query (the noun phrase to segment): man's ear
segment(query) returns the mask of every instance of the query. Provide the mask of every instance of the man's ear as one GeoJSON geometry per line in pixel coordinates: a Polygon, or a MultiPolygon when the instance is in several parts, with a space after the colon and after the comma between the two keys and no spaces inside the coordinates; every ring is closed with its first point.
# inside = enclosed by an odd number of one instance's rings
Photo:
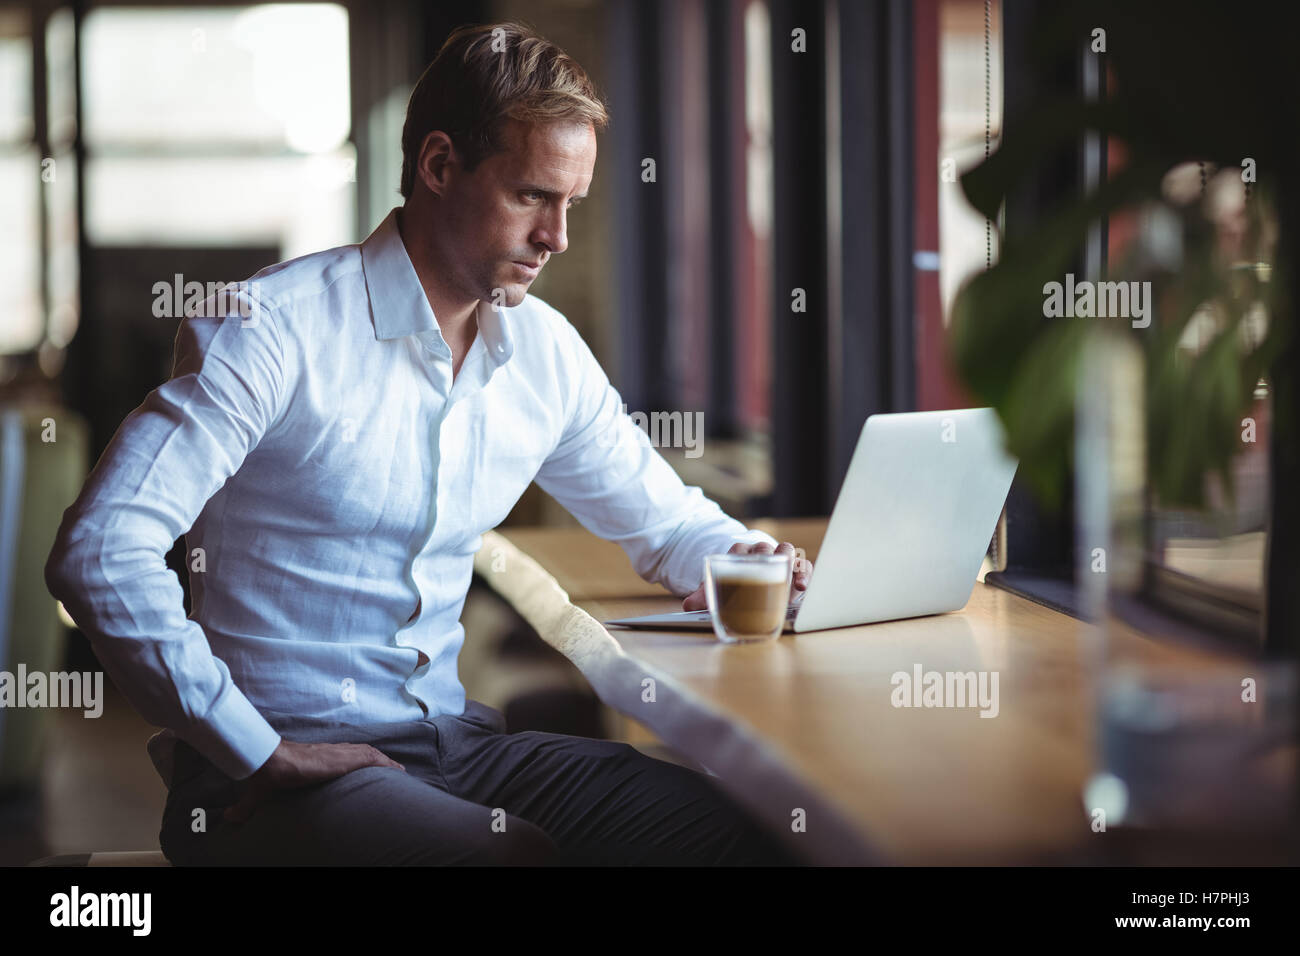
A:
{"type": "Polygon", "coordinates": [[[417,178],[435,195],[443,195],[447,187],[450,173],[450,167],[459,160],[453,143],[448,135],[442,131],[434,130],[427,134],[421,145],[416,170],[417,178]]]}

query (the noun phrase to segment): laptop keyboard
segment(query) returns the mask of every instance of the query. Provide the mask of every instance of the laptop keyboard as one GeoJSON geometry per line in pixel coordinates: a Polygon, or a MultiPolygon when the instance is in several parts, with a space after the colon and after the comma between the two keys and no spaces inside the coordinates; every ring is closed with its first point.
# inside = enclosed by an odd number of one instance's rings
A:
{"type": "MultiPolygon", "coordinates": [[[[800,604],[793,604],[788,606],[785,616],[785,621],[794,620],[799,609],[800,604]]],[[[706,611],[695,612],[695,619],[702,620],[710,620],[710,613],[706,611]]]]}

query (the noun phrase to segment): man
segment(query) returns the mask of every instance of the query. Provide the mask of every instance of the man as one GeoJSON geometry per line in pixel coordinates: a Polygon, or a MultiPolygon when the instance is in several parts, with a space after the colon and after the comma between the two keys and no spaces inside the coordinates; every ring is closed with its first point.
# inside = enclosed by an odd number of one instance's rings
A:
{"type": "Polygon", "coordinates": [[[481,533],[498,525],[534,478],[594,532],[622,544],[638,572],[702,607],[701,560],[710,551],[794,549],[729,519],[642,440],[587,346],[563,316],[526,292],[540,268],[567,247],[566,213],[589,189],[605,110],[583,70],[552,44],[513,24],[457,30],[413,90],[403,135],[404,200],[365,241],[268,267],[244,285],[238,316],[209,305],[178,327],[174,374],[125,420],[64,519],[46,569],[47,584],[85,631],[108,673],[145,718],[166,729],[149,748],[170,789],[159,840],[176,863],[773,863],[791,860],[702,774],[645,756],[621,743],[535,732],[508,734],[500,713],[466,697],[457,675],[461,613],[481,533]],[[185,531],[194,609],[186,619],[180,586],[163,557],[185,531]]]}

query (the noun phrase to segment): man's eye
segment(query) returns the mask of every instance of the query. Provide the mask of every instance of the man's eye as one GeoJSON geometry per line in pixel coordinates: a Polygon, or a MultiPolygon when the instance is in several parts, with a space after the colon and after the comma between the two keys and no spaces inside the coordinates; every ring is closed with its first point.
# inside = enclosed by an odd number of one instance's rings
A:
{"type": "Polygon", "coordinates": [[[541,193],[534,191],[527,191],[521,194],[526,198],[530,200],[537,199],[541,199],[541,193]]]}

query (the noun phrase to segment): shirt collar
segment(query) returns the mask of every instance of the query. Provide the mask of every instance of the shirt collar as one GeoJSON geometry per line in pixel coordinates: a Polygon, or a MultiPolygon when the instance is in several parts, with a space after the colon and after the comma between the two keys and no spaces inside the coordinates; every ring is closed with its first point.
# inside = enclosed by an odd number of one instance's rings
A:
{"type": "MultiPolygon", "coordinates": [[[[435,332],[437,336],[428,336],[440,350],[450,352],[402,240],[397,223],[398,207],[394,207],[380,224],[361,244],[361,256],[376,339],[385,340],[425,332],[435,332]]],[[[513,342],[504,308],[499,309],[486,301],[480,301],[477,308],[478,332],[492,361],[497,365],[503,364],[513,354],[513,342]]]]}

